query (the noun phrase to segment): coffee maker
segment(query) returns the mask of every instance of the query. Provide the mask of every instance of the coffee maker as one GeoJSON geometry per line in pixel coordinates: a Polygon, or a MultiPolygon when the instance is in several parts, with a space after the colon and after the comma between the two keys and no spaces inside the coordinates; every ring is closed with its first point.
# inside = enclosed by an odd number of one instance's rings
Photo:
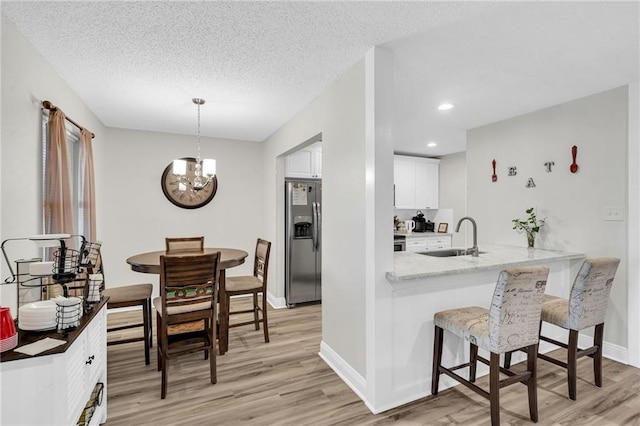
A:
{"type": "Polygon", "coordinates": [[[415,223],[415,227],[413,232],[434,232],[435,228],[435,223],[425,219],[424,215],[421,211],[417,211],[416,215],[412,219],[415,223]]]}

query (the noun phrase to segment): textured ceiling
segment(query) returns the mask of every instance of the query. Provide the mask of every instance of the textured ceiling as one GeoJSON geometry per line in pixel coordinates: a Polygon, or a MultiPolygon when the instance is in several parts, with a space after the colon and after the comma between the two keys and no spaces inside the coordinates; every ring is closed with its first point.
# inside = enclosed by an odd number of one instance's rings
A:
{"type": "Polygon", "coordinates": [[[571,3],[481,2],[207,2],[1,1],[2,13],[9,18],[106,126],[162,132],[192,134],[195,130],[196,110],[190,99],[198,96],[208,101],[202,108],[202,135],[256,141],[264,140],[351,67],[374,45],[382,45],[394,51],[395,73],[396,150],[436,156],[465,149],[463,130],[638,80],[638,2],[571,3]],[[445,115],[434,109],[438,102],[449,99],[457,106],[445,115]],[[438,140],[440,147],[428,151],[424,146],[428,140],[438,140]]]}
{"type": "Polygon", "coordinates": [[[640,2],[502,2],[499,9],[450,25],[432,29],[420,35],[391,42],[386,46],[394,52],[395,125],[396,151],[428,155],[437,155],[466,150],[466,130],[625,85],[640,79],[640,2]],[[455,104],[455,109],[439,112],[436,106],[445,101],[455,104]],[[432,141],[439,143],[435,149],[425,146],[432,141]]]}

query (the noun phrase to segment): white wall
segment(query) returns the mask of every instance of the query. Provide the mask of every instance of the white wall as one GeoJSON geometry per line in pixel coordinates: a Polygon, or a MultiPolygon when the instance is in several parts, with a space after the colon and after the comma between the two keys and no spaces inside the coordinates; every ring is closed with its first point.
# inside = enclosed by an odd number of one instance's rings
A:
{"type": "Polygon", "coordinates": [[[623,259],[613,288],[607,316],[605,340],[626,348],[627,304],[626,255],[627,243],[627,221],[604,221],[605,207],[621,207],[625,212],[627,203],[627,121],[628,89],[623,87],[468,131],[467,150],[468,213],[477,220],[480,246],[488,242],[525,246],[527,237],[512,230],[511,219],[525,217],[525,208],[536,207],[539,216],[548,220],[536,242],[536,247],[586,253],[588,257],[613,256],[623,259]],[[577,162],[580,169],[574,175],[569,171],[572,144],[578,146],[577,162]],[[496,158],[498,182],[491,182],[491,161],[496,158]],[[518,174],[512,177],[507,176],[507,166],[517,166],[518,174]],[[552,160],[556,163],[551,173],[546,172],[543,164],[552,160]],[[535,180],[536,188],[526,188],[525,184],[530,176],[535,180]]]}
{"type": "Polygon", "coordinates": [[[367,369],[365,402],[371,411],[376,413],[381,411],[394,392],[394,385],[392,373],[393,355],[393,331],[392,288],[386,277],[386,272],[393,270],[392,229],[389,225],[394,212],[393,201],[394,162],[393,151],[393,123],[395,118],[393,108],[394,91],[388,82],[393,80],[393,55],[389,50],[375,47],[368,51],[365,57],[366,102],[366,154],[365,158],[367,171],[366,190],[366,228],[365,239],[366,261],[366,337],[367,369]]]}
{"type": "Polygon", "coordinates": [[[277,243],[275,249],[277,266],[273,272],[277,275],[269,277],[271,292],[275,297],[284,297],[284,273],[284,176],[280,157],[317,134],[322,132],[323,156],[323,203],[322,292],[323,342],[328,345],[354,368],[360,375],[365,375],[365,323],[364,218],[365,214],[364,197],[365,174],[364,161],[364,63],[359,62],[330,87],[264,142],[263,160],[265,164],[264,182],[266,231],[277,243]]]}
{"type": "Polygon", "coordinates": [[[640,310],[637,305],[640,300],[640,222],[636,219],[640,218],[640,172],[639,168],[640,162],[640,82],[636,81],[629,84],[629,100],[628,123],[629,127],[628,158],[628,179],[629,183],[628,198],[628,260],[628,306],[629,320],[627,325],[628,335],[629,364],[640,367],[640,310]]]}
{"type": "MultiPolygon", "coordinates": [[[[162,193],[160,181],[163,170],[174,157],[195,156],[196,135],[174,135],[105,128],[67,85],[16,29],[13,24],[2,16],[2,110],[1,173],[2,217],[0,232],[2,239],[28,236],[41,233],[41,101],[47,99],[60,107],[69,116],[96,134],[93,144],[96,174],[98,238],[102,240],[107,286],[118,286],[134,282],[149,281],[157,285],[159,277],[132,272],[125,262],[125,258],[140,252],[164,249],[164,236],[204,235],[206,244],[244,249],[251,254],[244,265],[229,270],[229,276],[251,272],[256,238],[264,234],[264,194],[260,177],[263,173],[261,143],[202,138],[202,155],[216,158],[218,162],[218,191],[212,202],[203,208],[192,210],[180,209],[169,202],[162,193]]],[[[15,302],[15,286],[3,284],[0,288],[0,304],[13,306],[15,302]]],[[[38,255],[29,245],[17,251],[10,251],[11,260],[38,255]]],[[[2,260],[2,280],[9,274],[2,260]]]]}
{"type": "Polygon", "coordinates": [[[461,152],[440,157],[439,182],[439,205],[444,208],[450,208],[453,212],[453,216],[448,232],[452,233],[452,246],[457,247],[461,247],[470,246],[470,231],[467,239],[467,227],[461,227],[461,232],[456,233],[455,228],[460,218],[466,216],[467,209],[466,202],[467,197],[466,152],[461,152]]]}
{"type": "MultiPolygon", "coordinates": [[[[2,86],[0,160],[1,204],[0,239],[27,237],[42,232],[41,193],[42,165],[41,104],[42,100],[49,100],[64,110],[66,114],[95,133],[94,148],[106,143],[105,127],[81,101],[65,82],[56,74],[54,69],[41,57],[10,21],[1,16],[1,82],[2,86]]],[[[12,261],[18,258],[31,258],[39,254],[30,243],[22,245],[8,243],[6,247],[12,261]]],[[[0,285],[0,304],[15,309],[15,285],[0,285]]],[[[0,262],[0,282],[10,275],[3,258],[0,262]]]]}
{"type": "Polygon", "coordinates": [[[169,202],[163,194],[160,183],[163,171],[174,158],[196,155],[196,139],[194,135],[177,135],[109,128],[107,134],[108,143],[104,144],[94,153],[97,165],[96,178],[96,191],[102,202],[98,222],[98,238],[102,240],[107,286],[111,287],[149,280],[157,286],[158,276],[146,275],[131,271],[125,259],[137,253],[164,249],[164,238],[179,236],[205,236],[205,246],[238,248],[248,252],[249,256],[245,264],[227,271],[229,276],[251,273],[256,238],[263,236],[263,192],[259,177],[262,173],[262,152],[260,143],[231,140],[201,138],[201,156],[216,159],[218,187],[216,195],[210,203],[198,209],[182,209],[169,202]]]}

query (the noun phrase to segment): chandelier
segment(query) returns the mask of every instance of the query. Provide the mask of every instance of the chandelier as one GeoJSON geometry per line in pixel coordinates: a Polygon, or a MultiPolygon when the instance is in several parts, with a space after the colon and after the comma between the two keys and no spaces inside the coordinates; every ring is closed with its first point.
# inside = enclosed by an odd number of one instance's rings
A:
{"type": "Polygon", "coordinates": [[[192,180],[187,173],[187,159],[177,159],[173,160],[172,172],[179,181],[178,189],[181,191],[188,191],[196,193],[210,185],[214,178],[216,173],[216,159],[202,159],[200,152],[200,106],[205,103],[205,99],[193,98],[192,102],[197,105],[198,110],[197,121],[197,153],[192,180]]]}

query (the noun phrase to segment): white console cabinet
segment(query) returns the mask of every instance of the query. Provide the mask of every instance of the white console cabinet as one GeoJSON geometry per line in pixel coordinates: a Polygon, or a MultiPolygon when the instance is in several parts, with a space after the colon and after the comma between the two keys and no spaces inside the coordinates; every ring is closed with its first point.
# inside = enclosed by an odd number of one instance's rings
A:
{"type": "MultiPolygon", "coordinates": [[[[0,365],[0,398],[1,404],[0,425],[76,425],[97,384],[103,383],[101,405],[96,406],[89,425],[98,425],[107,421],[106,327],[106,302],[102,301],[75,332],[70,333],[65,337],[57,337],[68,340],[69,344],[61,347],[61,351],[50,355],[27,357],[12,352],[4,353],[0,365]]],[[[41,337],[56,337],[57,332],[53,331],[41,337]]]]}
{"type": "Polygon", "coordinates": [[[439,185],[439,159],[394,155],[394,204],[396,209],[438,209],[439,185]]]}

